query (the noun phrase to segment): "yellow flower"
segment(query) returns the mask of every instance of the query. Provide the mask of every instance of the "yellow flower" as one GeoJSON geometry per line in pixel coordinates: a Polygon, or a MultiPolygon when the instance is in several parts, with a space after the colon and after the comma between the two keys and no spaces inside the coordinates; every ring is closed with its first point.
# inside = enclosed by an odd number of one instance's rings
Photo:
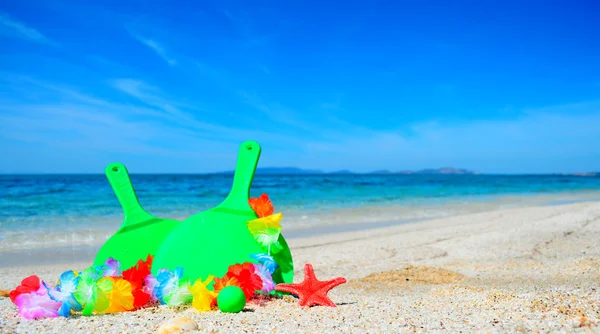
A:
{"type": "Polygon", "coordinates": [[[277,213],[272,215],[265,217],[252,220],[248,221],[248,227],[251,233],[255,236],[259,234],[265,234],[267,230],[271,229],[276,230],[281,230],[281,225],[279,224],[282,219],[282,213],[277,213]]]}
{"type": "Polygon", "coordinates": [[[213,291],[207,289],[207,285],[210,284],[214,277],[211,274],[204,282],[200,279],[196,280],[193,285],[189,286],[188,289],[193,297],[192,306],[199,311],[210,311],[213,303],[218,294],[213,291]]]}

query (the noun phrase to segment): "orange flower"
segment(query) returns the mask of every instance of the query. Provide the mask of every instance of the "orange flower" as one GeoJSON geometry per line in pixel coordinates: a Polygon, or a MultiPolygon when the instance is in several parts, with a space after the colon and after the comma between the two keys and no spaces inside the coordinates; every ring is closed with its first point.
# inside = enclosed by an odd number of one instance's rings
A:
{"type": "Polygon", "coordinates": [[[239,287],[239,283],[238,279],[234,277],[230,277],[226,274],[223,278],[214,278],[214,280],[213,289],[215,293],[219,293],[222,289],[228,286],[234,285],[239,287]]]}
{"type": "Polygon", "coordinates": [[[108,298],[110,302],[110,306],[105,310],[98,313],[115,313],[120,312],[129,311],[134,309],[134,297],[132,293],[132,287],[130,282],[120,277],[111,277],[110,276],[101,278],[99,282],[103,280],[109,280],[112,284],[112,290],[108,294],[108,298]]]}
{"type": "MultiPolygon", "coordinates": [[[[240,285],[238,280],[234,277],[230,277],[226,274],[223,278],[214,278],[213,289],[214,293],[217,295],[225,287],[234,285],[239,287],[240,285]]],[[[213,308],[217,307],[217,298],[212,299],[211,307],[213,308]]]]}
{"type": "Polygon", "coordinates": [[[272,215],[274,211],[274,208],[267,194],[263,193],[260,197],[256,198],[249,198],[249,204],[256,214],[260,218],[272,215]]]}

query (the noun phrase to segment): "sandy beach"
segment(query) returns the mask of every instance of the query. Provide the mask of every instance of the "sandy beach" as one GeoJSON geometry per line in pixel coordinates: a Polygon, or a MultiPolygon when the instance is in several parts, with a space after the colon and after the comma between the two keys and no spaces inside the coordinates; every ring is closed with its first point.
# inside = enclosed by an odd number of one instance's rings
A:
{"type": "MultiPolygon", "coordinates": [[[[316,333],[321,332],[364,333],[476,332],[507,333],[523,332],[600,333],[600,201],[552,206],[538,206],[482,212],[389,227],[292,239],[288,240],[294,256],[296,271],[295,281],[302,281],[304,263],[312,263],[318,278],[325,279],[341,276],[349,281],[331,291],[330,298],[339,305],[335,308],[323,307],[301,308],[293,297],[271,300],[262,305],[248,304],[244,313],[226,314],[217,311],[201,313],[190,307],[170,308],[162,306],[131,312],[100,316],[26,320],[20,317],[8,298],[0,298],[0,332],[5,333],[112,333],[155,333],[163,321],[180,316],[189,317],[197,323],[200,332],[316,333]]],[[[86,268],[90,263],[68,263],[66,264],[0,268],[0,289],[12,289],[26,276],[36,274],[42,279],[53,283],[64,270],[86,268]]]]}

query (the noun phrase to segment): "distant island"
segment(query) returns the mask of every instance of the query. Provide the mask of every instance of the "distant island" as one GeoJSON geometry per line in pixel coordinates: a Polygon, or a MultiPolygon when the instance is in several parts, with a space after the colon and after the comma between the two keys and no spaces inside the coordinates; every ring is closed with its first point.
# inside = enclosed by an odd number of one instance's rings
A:
{"type": "Polygon", "coordinates": [[[447,167],[442,168],[434,169],[424,169],[415,171],[405,170],[396,172],[387,170],[380,170],[368,173],[369,174],[443,174],[450,175],[448,174],[461,175],[474,175],[479,174],[478,172],[462,169],[453,168],[447,167]]]}
{"type": "Polygon", "coordinates": [[[559,175],[562,175],[575,176],[594,177],[600,177],[600,172],[579,172],[575,173],[564,173],[559,175]]]}
{"type": "MultiPolygon", "coordinates": [[[[364,174],[378,175],[389,174],[421,174],[468,175],[474,175],[480,173],[464,169],[450,168],[449,167],[434,169],[426,169],[415,171],[407,171],[409,170],[399,171],[379,170],[370,172],[362,173],[353,172],[348,170],[342,170],[330,172],[325,172],[321,170],[304,169],[295,167],[265,167],[263,168],[257,168],[255,175],[320,175],[324,174],[333,175],[364,174]]],[[[215,174],[227,174],[229,175],[234,173],[234,171],[222,171],[215,174]]]]}
{"type": "MultiPolygon", "coordinates": [[[[256,171],[255,175],[481,175],[482,173],[465,169],[446,167],[434,169],[425,169],[412,171],[410,170],[393,171],[387,170],[377,170],[369,172],[355,172],[348,170],[339,170],[330,172],[314,169],[304,169],[296,167],[259,167],[256,171]]],[[[600,172],[574,172],[572,173],[561,173],[539,174],[529,174],[532,175],[555,175],[589,177],[600,177],[600,172]]],[[[235,171],[223,171],[209,174],[232,175],[235,171]]],[[[525,174],[517,174],[521,175],[525,174]]]]}

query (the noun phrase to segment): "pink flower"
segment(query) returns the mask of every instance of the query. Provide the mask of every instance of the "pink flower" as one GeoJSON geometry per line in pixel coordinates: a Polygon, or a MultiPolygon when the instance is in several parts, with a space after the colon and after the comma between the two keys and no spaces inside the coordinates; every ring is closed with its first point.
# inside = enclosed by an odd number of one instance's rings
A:
{"type": "Polygon", "coordinates": [[[104,277],[111,276],[115,277],[117,276],[121,276],[122,272],[120,268],[120,262],[112,258],[108,258],[105,262],[103,266],[104,271],[103,274],[104,277]]]}
{"type": "Polygon", "coordinates": [[[150,295],[150,301],[153,302],[157,302],[158,300],[157,295],[156,297],[155,291],[159,285],[159,283],[157,279],[154,275],[150,274],[145,277],[144,282],[144,286],[142,290],[144,292],[150,295]]]}
{"type": "Polygon", "coordinates": [[[275,286],[275,284],[272,278],[271,272],[264,265],[258,264],[253,264],[255,268],[255,273],[261,278],[262,282],[262,288],[260,289],[262,292],[269,293],[274,290],[275,286]]]}
{"type": "Polygon", "coordinates": [[[51,317],[58,317],[58,311],[62,303],[52,300],[48,294],[48,290],[45,284],[41,284],[38,290],[20,294],[15,299],[15,303],[18,308],[19,314],[27,319],[33,319],[51,317]]]}

